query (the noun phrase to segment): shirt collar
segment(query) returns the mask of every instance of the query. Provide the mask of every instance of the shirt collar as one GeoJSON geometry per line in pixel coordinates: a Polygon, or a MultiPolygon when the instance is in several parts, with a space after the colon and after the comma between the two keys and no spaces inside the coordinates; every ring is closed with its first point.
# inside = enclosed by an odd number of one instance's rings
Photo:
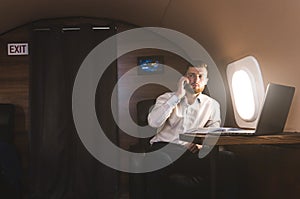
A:
{"type": "Polygon", "coordinates": [[[201,93],[197,96],[197,100],[200,104],[202,102],[200,101],[204,101],[202,100],[203,98],[203,94],[201,93]]]}

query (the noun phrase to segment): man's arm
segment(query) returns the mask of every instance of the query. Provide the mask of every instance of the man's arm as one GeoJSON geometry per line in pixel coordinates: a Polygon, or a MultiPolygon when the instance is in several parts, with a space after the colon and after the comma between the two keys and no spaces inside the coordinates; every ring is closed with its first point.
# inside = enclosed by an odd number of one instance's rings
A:
{"type": "Polygon", "coordinates": [[[173,110],[179,102],[180,100],[175,94],[171,93],[166,93],[157,98],[156,103],[154,107],[151,111],[148,116],[148,123],[151,127],[156,128],[157,128],[161,127],[170,116],[173,110]]]}
{"type": "Polygon", "coordinates": [[[189,83],[189,79],[184,76],[179,79],[179,80],[177,84],[177,91],[174,93],[167,93],[160,96],[156,101],[156,103],[154,107],[148,116],[148,123],[151,127],[156,128],[157,128],[161,127],[170,116],[173,110],[180,101],[182,97],[186,94],[186,90],[184,88],[185,83],[189,83]]]}

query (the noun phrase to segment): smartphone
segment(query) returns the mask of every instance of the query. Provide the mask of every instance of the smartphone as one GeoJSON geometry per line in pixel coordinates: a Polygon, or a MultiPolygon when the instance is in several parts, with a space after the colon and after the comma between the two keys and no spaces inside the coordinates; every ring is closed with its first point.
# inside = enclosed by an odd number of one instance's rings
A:
{"type": "Polygon", "coordinates": [[[192,93],[194,93],[194,91],[191,85],[185,82],[184,84],[184,88],[187,92],[192,93]]]}

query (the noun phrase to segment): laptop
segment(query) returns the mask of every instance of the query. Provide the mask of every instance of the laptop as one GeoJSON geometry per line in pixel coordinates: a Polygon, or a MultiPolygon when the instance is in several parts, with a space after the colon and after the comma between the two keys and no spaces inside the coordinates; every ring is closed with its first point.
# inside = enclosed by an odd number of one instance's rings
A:
{"type": "Polygon", "coordinates": [[[278,134],[283,133],[284,128],[288,115],[294,94],[295,90],[295,87],[288,86],[271,83],[268,83],[267,89],[265,97],[259,118],[255,129],[228,128],[228,127],[213,128],[209,128],[193,129],[185,133],[208,134],[213,134],[220,133],[220,135],[259,135],[278,134]]]}

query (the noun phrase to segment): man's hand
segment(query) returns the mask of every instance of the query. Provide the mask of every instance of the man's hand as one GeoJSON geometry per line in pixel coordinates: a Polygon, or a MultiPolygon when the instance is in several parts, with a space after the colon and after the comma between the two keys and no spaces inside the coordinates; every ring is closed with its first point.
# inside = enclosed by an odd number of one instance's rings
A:
{"type": "Polygon", "coordinates": [[[178,98],[180,99],[186,94],[186,90],[184,89],[184,85],[189,83],[189,79],[186,77],[184,76],[180,78],[177,84],[178,89],[177,89],[176,93],[175,93],[178,98]]]}
{"type": "Polygon", "coordinates": [[[187,146],[188,150],[192,152],[193,153],[198,153],[199,151],[202,147],[202,145],[191,143],[190,142],[187,146]]]}

